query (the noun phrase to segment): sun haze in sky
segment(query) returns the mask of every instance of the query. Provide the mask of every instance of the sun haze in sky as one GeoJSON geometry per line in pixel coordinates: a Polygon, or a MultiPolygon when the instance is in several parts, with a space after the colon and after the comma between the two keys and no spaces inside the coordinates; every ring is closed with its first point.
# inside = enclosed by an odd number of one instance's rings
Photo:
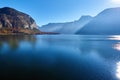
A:
{"type": "Polygon", "coordinates": [[[112,0],[111,2],[115,4],[120,4],[120,0],[112,0]]]}

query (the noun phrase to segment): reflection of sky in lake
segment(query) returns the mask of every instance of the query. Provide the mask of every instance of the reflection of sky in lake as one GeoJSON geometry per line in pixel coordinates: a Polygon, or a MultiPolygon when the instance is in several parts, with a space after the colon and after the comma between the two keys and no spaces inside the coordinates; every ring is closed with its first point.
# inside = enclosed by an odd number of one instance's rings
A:
{"type": "MultiPolygon", "coordinates": [[[[120,75],[119,68],[120,55],[119,36],[91,36],[65,35],[42,35],[38,36],[12,36],[8,36],[0,37],[0,63],[3,63],[0,70],[8,69],[5,71],[8,72],[12,65],[14,68],[18,68],[19,66],[24,70],[20,70],[29,75],[30,75],[34,72],[35,76],[39,74],[39,77],[45,78],[45,80],[47,80],[46,78],[54,80],[118,80],[120,75]],[[27,67],[27,72],[26,70],[27,67]]],[[[15,71],[13,70],[13,72],[17,72],[15,71]]]]}

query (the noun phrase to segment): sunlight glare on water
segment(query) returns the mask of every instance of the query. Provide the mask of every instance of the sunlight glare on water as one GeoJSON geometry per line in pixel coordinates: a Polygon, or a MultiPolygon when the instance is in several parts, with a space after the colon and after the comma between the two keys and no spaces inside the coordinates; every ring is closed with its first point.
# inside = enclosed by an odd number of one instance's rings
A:
{"type": "MultiPolygon", "coordinates": [[[[107,39],[111,40],[115,40],[119,41],[120,39],[120,35],[113,35],[115,36],[109,36],[111,37],[107,39]]],[[[114,44],[113,48],[119,51],[120,51],[120,42],[119,42],[115,44],[114,44]]]]}
{"type": "Polygon", "coordinates": [[[116,44],[115,44],[113,48],[119,51],[120,51],[120,42],[116,44]]]}
{"type": "Polygon", "coordinates": [[[109,39],[112,40],[120,40],[120,35],[113,35],[112,37],[111,35],[109,39]]]}
{"type": "Polygon", "coordinates": [[[120,62],[118,62],[117,65],[116,73],[116,77],[120,80],[120,62]]]}

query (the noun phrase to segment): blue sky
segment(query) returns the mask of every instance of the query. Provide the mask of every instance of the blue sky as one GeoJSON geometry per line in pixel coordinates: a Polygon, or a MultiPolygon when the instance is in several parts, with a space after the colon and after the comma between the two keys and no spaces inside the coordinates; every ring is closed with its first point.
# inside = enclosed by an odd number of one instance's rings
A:
{"type": "Polygon", "coordinates": [[[11,7],[26,13],[32,16],[35,20],[38,25],[43,25],[48,23],[57,22],[66,22],[73,21],[78,19],[83,15],[89,15],[94,16],[96,15],[103,10],[107,8],[115,7],[119,7],[120,5],[120,0],[0,0],[0,7],[11,7]]]}

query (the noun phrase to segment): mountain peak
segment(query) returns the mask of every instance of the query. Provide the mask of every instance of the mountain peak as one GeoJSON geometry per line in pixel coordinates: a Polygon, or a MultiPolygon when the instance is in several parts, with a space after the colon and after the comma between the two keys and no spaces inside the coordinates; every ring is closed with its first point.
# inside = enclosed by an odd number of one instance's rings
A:
{"type": "Polygon", "coordinates": [[[65,22],[61,23],[50,23],[46,25],[43,25],[40,29],[40,30],[50,32],[56,32],[64,34],[73,34],[81,28],[90,21],[92,20],[92,17],[88,15],[83,15],[85,16],[80,16],[82,17],[78,20],[76,20],[72,22],[67,22],[63,23],[65,22]]]}
{"type": "Polygon", "coordinates": [[[2,7],[4,8],[0,8],[0,34],[3,33],[4,33],[4,31],[8,32],[6,33],[11,33],[16,32],[14,33],[21,32],[22,30],[23,33],[30,32],[30,33],[35,32],[31,30],[35,29],[39,32],[37,29],[38,29],[38,28],[34,19],[27,14],[19,11],[13,8],[7,7],[2,7]],[[27,31],[24,30],[25,28],[26,30],[27,31]],[[5,30],[3,30],[4,28],[5,30]],[[28,30],[29,28],[29,32],[28,30]]]}
{"type": "Polygon", "coordinates": [[[28,26],[29,29],[29,27],[33,28],[37,28],[37,24],[36,26],[34,19],[28,15],[19,11],[18,11],[15,9],[8,7],[2,7],[4,8],[0,8],[0,19],[1,27],[24,27],[24,28],[28,26]]]}
{"type": "Polygon", "coordinates": [[[93,18],[89,15],[82,15],[80,19],[83,18],[93,18]]]}
{"type": "Polygon", "coordinates": [[[3,7],[1,8],[0,9],[14,9],[10,7],[3,7]]]}
{"type": "Polygon", "coordinates": [[[9,7],[2,7],[4,8],[0,8],[1,13],[3,10],[3,12],[6,11],[18,11],[16,9],[9,7]]]}
{"type": "Polygon", "coordinates": [[[120,7],[116,7],[112,8],[108,8],[104,10],[112,10],[112,9],[116,10],[120,10],[120,7]]]}
{"type": "Polygon", "coordinates": [[[120,7],[114,7],[116,8],[111,8],[105,9],[96,16],[100,16],[104,14],[105,16],[109,15],[113,15],[111,14],[116,15],[116,14],[119,15],[120,11],[120,7]]]}
{"type": "Polygon", "coordinates": [[[83,20],[91,19],[94,18],[89,15],[83,15],[83,17],[82,15],[78,21],[83,20]]]}
{"type": "Polygon", "coordinates": [[[21,12],[13,8],[9,7],[2,7],[4,8],[0,8],[0,14],[10,15],[14,16],[15,15],[28,15],[26,14],[21,12]]]}
{"type": "Polygon", "coordinates": [[[105,34],[110,35],[116,35],[120,34],[120,30],[119,32],[120,28],[120,7],[116,7],[118,8],[109,8],[104,10],[96,16],[87,24],[81,29],[76,33],[81,34],[90,34],[95,35],[93,34],[107,35],[105,34]]]}

